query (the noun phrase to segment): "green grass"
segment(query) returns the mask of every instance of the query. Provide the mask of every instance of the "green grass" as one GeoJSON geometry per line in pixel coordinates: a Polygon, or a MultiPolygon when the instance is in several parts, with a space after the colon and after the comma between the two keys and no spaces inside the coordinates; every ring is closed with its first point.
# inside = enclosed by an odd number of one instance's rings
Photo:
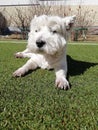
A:
{"type": "Polygon", "coordinates": [[[94,46],[88,45],[68,45],[68,52],[67,50],[68,57],[69,71],[68,76],[69,74],[69,80],[71,84],[71,89],[67,91],[61,90],[56,89],[54,85],[55,77],[54,71],[50,71],[44,70],[39,69],[21,78],[13,78],[12,73],[19,67],[25,63],[28,59],[15,59],[13,55],[15,52],[24,50],[26,45],[25,43],[19,44],[9,43],[11,42],[5,43],[0,42],[0,47],[0,130],[98,130],[98,63],[98,45],[92,45],[94,46]]]}

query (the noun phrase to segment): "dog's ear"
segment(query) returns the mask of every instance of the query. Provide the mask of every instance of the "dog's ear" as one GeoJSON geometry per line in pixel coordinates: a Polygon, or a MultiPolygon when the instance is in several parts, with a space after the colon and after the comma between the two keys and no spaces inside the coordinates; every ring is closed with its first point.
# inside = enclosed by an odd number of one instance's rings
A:
{"type": "Polygon", "coordinates": [[[34,18],[37,18],[37,15],[34,15],[34,18]]]}
{"type": "Polygon", "coordinates": [[[75,14],[74,16],[70,16],[63,18],[63,21],[65,25],[67,30],[73,29],[72,28],[75,22],[76,16],[75,14]]]}

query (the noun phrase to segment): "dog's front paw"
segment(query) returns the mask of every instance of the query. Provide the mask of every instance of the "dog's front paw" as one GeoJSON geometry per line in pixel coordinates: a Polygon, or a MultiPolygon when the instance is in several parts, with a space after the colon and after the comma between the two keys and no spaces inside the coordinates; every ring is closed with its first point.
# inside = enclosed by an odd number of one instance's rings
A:
{"type": "Polygon", "coordinates": [[[13,77],[20,77],[24,75],[25,73],[24,69],[20,68],[13,73],[13,77]]]}
{"type": "Polygon", "coordinates": [[[14,54],[15,58],[23,58],[23,54],[20,52],[16,52],[18,53],[14,54]]]}
{"type": "Polygon", "coordinates": [[[66,78],[62,77],[61,78],[57,78],[56,81],[56,85],[58,88],[66,90],[70,88],[69,82],[68,82],[66,78]]]}

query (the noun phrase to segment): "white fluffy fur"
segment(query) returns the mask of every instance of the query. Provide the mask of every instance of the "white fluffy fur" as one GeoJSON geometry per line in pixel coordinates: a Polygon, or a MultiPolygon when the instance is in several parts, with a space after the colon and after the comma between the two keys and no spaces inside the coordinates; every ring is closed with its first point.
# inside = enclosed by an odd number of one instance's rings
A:
{"type": "Polygon", "coordinates": [[[30,58],[25,65],[24,65],[14,72],[13,75],[15,77],[20,76],[20,77],[22,76],[30,70],[33,70],[39,67],[43,69],[49,69],[53,68],[55,70],[56,78],[56,86],[62,89],[66,89],[69,88],[69,84],[66,78],[67,73],[67,69],[66,50],[66,42],[67,36],[71,29],[75,19],[75,16],[72,16],[63,18],[56,16],[51,16],[41,15],[43,16],[35,17],[31,22],[30,31],[29,35],[27,48],[23,52],[19,52],[14,55],[18,58],[23,58],[27,57],[30,58]],[[41,43],[41,47],[40,48],[37,44],[37,40],[40,44],[41,41],[44,41],[44,44],[41,43]]]}

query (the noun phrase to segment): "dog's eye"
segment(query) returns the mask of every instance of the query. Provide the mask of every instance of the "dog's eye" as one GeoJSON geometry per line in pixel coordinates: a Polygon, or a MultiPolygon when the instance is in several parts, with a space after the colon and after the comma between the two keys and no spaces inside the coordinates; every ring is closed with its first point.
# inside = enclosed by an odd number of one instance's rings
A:
{"type": "Polygon", "coordinates": [[[55,30],[52,31],[54,35],[56,33],[58,32],[55,30]]]}
{"type": "Polygon", "coordinates": [[[35,32],[38,32],[38,30],[35,30],[35,32]]]}
{"type": "Polygon", "coordinates": [[[34,32],[39,32],[40,30],[40,28],[38,28],[34,30],[36,31],[34,32]]]}

